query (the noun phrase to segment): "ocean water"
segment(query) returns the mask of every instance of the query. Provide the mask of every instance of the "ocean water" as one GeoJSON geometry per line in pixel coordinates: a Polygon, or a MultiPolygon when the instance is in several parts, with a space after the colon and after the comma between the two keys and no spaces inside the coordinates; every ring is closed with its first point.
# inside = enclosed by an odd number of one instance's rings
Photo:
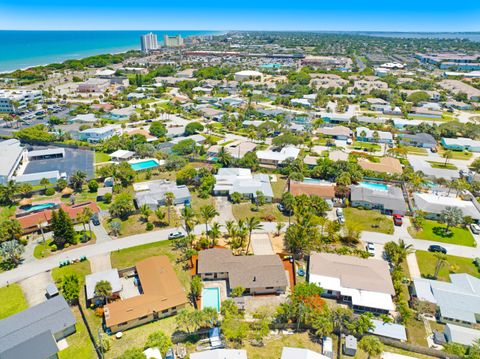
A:
{"type": "MultiPolygon", "coordinates": [[[[77,59],[100,54],[121,52],[140,49],[140,35],[151,31],[33,31],[20,31],[0,30],[0,73],[33,66],[62,62],[69,59],[77,59]]],[[[159,42],[163,42],[163,37],[166,33],[171,36],[180,34],[184,38],[188,36],[215,34],[215,31],[166,31],[158,30],[153,32],[157,35],[159,42]]]]}

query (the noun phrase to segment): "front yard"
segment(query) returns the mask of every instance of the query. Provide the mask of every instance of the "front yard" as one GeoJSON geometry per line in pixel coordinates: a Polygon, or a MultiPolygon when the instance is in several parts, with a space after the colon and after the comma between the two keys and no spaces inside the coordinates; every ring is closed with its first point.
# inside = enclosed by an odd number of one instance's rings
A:
{"type": "MultiPolygon", "coordinates": [[[[476,277],[480,278],[480,273],[474,264],[472,259],[468,258],[447,255],[447,263],[444,264],[439,271],[437,280],[450,281],[449,276],[450,273],[466,273],[476,277]]],[[[418,264],[422,277],[430,278],[434,276],[437,259],[434,254],[430,252],[417,250],[415,254],[416,254],[418,264]]]]}
{"type": "Polygon", "coordinates": [[[454,165],[449,163],[433,161],[427,161],[430,165],[433,168],[440,169],[457,170],[458,168],[454,165]]]}
{"type": "Polygon", "coordinates": [[[269,221],[284,222],[288,221],[288,217],[279,211],[276,204],[271,203],[258,207],[258,211],[251,211],[254,206],[251,202],[243,202],[245,203],[233,204],[232,207],[232,211],[234,216],[236,220],[245,219],[251,217],[255,217],[259,218],[263,221],[269,221]]]}
{"type": "Polygon", "coordinates": [[[429,220],[425,220],[422,229],[418,231],[413,227],[409,227],[408,230],[412,237],[419,239],[453,244],[473,247],[476,246],[476,243],[473,236],[469,230],[465,228],[455,227],[449,227],[449,233],[445,233],[444,230],[447,227],[443,224],[435,221],[429,220]]]}
{"type": "Polygon", "coordinates": [[[344,208],[344,214],[347,225],[353,225],[357,229],[363,231],[367,231],[378,232],[388,234],[393,234],[394,230],[394,226],[392,218],[384,215],[374,210],[363,210],[355,208],[344,208]]]}
{"type": "MultiPolygon", "coordinates": [[[[451,153],[452,157],[451,157],[452,159],[463,160],[469,160],[472,156],[473,155],[472,152],[464,151],[456,151],[452,150],[451,153]]],[[[439,155],[442,156],[445,151],[443,148],[438,151],[439,155]]]]}
{"type": "Polygon", "coordinates": [[[381,150],[381,146],[375,143],[365,142],[359,141],[355,141],[352,146],[349,147],[352,148],[356,150],[366,150],[372,152],[377,152],[381,150]]]}
{"type": "Polygon", "coordinates": [[[22,311],[28,308],[28,304],[21,288],[18,284],[9,284],[11,285],[0,288],[0,320],[22,311]]]}

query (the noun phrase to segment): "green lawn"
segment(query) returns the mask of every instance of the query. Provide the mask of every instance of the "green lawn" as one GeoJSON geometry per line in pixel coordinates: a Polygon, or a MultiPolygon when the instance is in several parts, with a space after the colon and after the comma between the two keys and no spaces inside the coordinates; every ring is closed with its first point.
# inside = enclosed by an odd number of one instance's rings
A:
{"type": "Polygon", "coordinates": [[[102,152],[95,152],[95,155],[94,162],[97,163],[107,162],[110,161],[111,157],[107,154],[102,152]]]}
{"type": "Polygon", "coordinates": [[[192,191],[191,194],[191,206],[194,211],[198,214],[201,207],[203,207],[207,205],[211,205],[215,207],[215,201],[213,196],[209,196],[208,198],[199,198],[197,192],[192,191]]]}
{"type": "MultiPolygon", "coordinates": [[[[438,274],[438,280],[449,281],[449,273],[467,273],[473,276],[480,278],[480,273],[474,264],[472,259],[468,258],[447,255],[447,262],[440,270],[438,274]]],[[[433,277],[435,270],[437,260],[433,253],[425,251],[416,250],[416,255],[421,275],[428,278],[433,277]]]]}
{"type": "Polygon", "coordinates": [[[376,152],[381,150],[381,148],[378,144],[374,143],[358,141],[355,141],[351,147],[355,149],[360,150],[366,149],[370,151],[376,152]]]}
{"type": "Polygon", "coordinates": [[[14,206],[5,206],[0,208],[0,221],[2,221],[8,219],[14,215],[16,210],[16,206],[12,205],[14,206]]]}
{"type": "MultiPolygon", "coordinates": [[[[452,157],[450,158],[454,159],[463,160],[467,160],[471,158],[473,154],[471,153],[473,152],[463,151],[456,151],[452,150],[451,153],[452,157]]],[[[440,149],[438,153],[441,155],[446,151],[444,149],[440,149]]]]}
{"type": "Polygon", "coordinates": [[[27,302],[21,288],[18,284],[11,284],[8,286],[0,288],[0,320],[22,311],[28,308],[27,302]]]}
{"type": "Polygon", "coordinates": [[[273,191],[274,197],[279,199],[282,198],[282,194],[283,194],[286,188],[287,180],[282,176],[278,174],[275,176],[277,177],[277,181],[275,182],[271,182],[272,189],[273,191]]]}
{"type": "Polygon", "coordinates": [[[377,211],[373,210],[363,210],[355,208],[345,208],[344,210],[345,220],[347,225],[349,224],[362,231],[367,231],[378,232],[388,234],[393,234],[394,228],[393,220],[389,217],[382,214],[377,211]]]}
{"type": "Polygon", "coordinates": [[[454,165],[449,163],[432,161],[427,161],[430,165],[433,168],[446,169],[453,170],[457,170],[458,168],[454,165]]]}
{"type": "Polygon", "coordinates": [[[428,155],[428,151],[424,148],[421,148],[413,146],[405,146],[404,148],[406,149],[409,154],[418,155],[428,155]]]}
{"type": "Polygon", "coordinates": [[[474,238],[469,230],[464,228],[456,227],[451,227],[449,230],[449,234],[444,234],[445,225],[441,223],[435,221],[429,220],[425,220],[422,230],[416,231],[412,226],[408,229],[410,234],[415,238],[425,240],[468,246],[473,247],[475,246],[475,242],[474,238]]]}
{"type": "Polygon", "coordinates": [[[267,220],[268,217],[273,215],[276,222],[281,221],[285,222],[289,219],[279,211],[276,204],[271,203],[260,206],[258,211],[252,211],[253,204],[250,202],[245,202],[241,203],[232,205],[232,211],[234,216],[237,220],[244,219],[251,217],[256,217],[262,219],[267,220]]]}
{"type": "Polygon", "coordinates": [[[83,321],[79,311],[78,307],[74,306],[75,307],[71,307],[76,319],[76,331],[72,336],[67,337],[68,347],[58,353],[60,359],[96,359],[97,357],[92,343],[88,335],[87,329],[83,321]]]}
{"type": "Polygon", "coordinates": [[[407,321],[406,325],[407,335],[408,341],[413,344],[427,347],[428,345],[426,338],[426,330],[423,321],[416,320],[415,318],[412,318],[407,321]]]}
{"type": "MultiPolygon", "coordinates": [[[[51,245],[53,240],[51,239],[45,241],[45,243],[42,242],[35,246],[34,251],[34,257],[38,259],[45,258],[51,255],[52,254],[51,245]]],[[[78,232],[77,233],[77,241],[78,241],[77,245],[81,245],[80,238],[83,234],[83,230],[78,232]]],[[[92,230],[91,236],[92,234],[91,240],[87,243],[92,243],[92,241],[96,239],[95,235],[92,230]]],[[[89,236],[90,234],[88,230],[88,225],[87,227],[87,235],[89,236]]],[[[70,246],[72,247],[67,247],[69,248],[73,248],[76,246],[70,246]]]]}

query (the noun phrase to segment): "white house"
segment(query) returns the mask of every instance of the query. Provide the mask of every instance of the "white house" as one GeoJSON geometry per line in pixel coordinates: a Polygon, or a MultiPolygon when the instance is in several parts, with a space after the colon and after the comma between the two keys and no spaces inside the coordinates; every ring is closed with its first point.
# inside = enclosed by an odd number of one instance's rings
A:
{"type": "Polygon", "coordinates": [[[272,165],[276,165],[276,166],[280,165],[288,159],[296,159],[300,153],[300,149],[292,146],[287,146],[278,151],[267,150],[263,151],[257,151],[256,155],[260,163],[265,164],[272,165]]]}
{"type": "Polygon", "coordinates": [[[426,213],[428,218],[434,219],[438,219],[442,211],[449,207],[455,207],[460,209],[464,216],[469,216],[476,220],[480,220],[480,212],[473,202],[468,200],[461,200],[461,199],[448,196],[443,196],[432,193],[414,193],[413,196],[416,208],[426,213]]]}
{"type": "Polygon", "coordinates": [[[371,130],[365,127],[357,127],[356,132],[356,136],[358,141],[374,142],[388,143],[392,143],[393,141],[393,137],[392,133],[384,131],[377,131],[371,130]],[[375,133],[378,134],[377,140],[375,137],[376,137],[375,133]]]}
{"type": "Polygon", "coordinates": [[[273,191],[270,182],[269,174],[258,174],[252,175],[251,170],[243,168],[220,168],[217,175],[215,175],[216,182],[213,191],[215,195],[231,195],[234,193],[239,193],[245,197],[253,199],[257,197],[257,192],[261,192],[265,197],[267,201],[271,201],[273,198],[273,191]]]}
{"type": "Polygon", "coordinates": [[[115,135],[115,130],[113,126],[106,126],[102,127],[96,128],[91,128],[81,131],[79,135],[80,140],[86,141],[91,143],[95,143],[100,142],[111,137],[115,135]]]}
{"type": "Polygon", "coordinates": [[[250,70],[243,70],[245,71],[240,71],[235,73],[235,80],[237,81],[250,80],[255,79],[259,79],[261,80],[263,75],[261,72],[250,70]]]}

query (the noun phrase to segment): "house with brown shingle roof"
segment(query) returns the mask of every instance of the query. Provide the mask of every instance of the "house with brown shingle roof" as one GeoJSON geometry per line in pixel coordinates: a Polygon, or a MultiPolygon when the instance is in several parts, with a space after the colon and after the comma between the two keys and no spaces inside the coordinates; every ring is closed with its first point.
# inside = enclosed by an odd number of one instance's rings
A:
{"type": "Polygon", "coordinates": [[[379,162],[372,162],[366,159],[362,158],[358,158],[358,163],[363,169],[377,172],[393,174],[402,174],[403,171],[402,166],[399,160],[395,158],[389,157],[380,158],[379,162]]]}
{"type": "Polygon", "coordinates": [[[113,333],[121,331],[145,324],[158,319],[173,315],[186,306],[188,300],[184,290],[174,271],[174,270],[167,256],[155,256],[143,260],[137,263],[135,267],[135,272],[139,282],[138,285],[141,294],[122,300],[117,301],[109,304],[104,307],[104,314],[106,327],[113,333]]]}
{"type": "Polygon", "coordinates": [[[350,128],[343,126],[336,126],[332,127],[323,127],[318,129],[317,132],[326,136],[330,136],[340,140],[345,140],[352,137],[353,132],[350,128]]]}
{"type": "Polygon", "coordinates": [[[229,249],[216,248],[201,251],[198,255],[197,274],[201,276],[202,280],[226,280],[228,289],[232,289],[239,286],[245,288],[245,294],[278,294],[285,293],[288,283],[287,276],[282,262],[279,256],[273,255],[234,256],[229,249]]]}
{"type": "Polygon", "coordinates": [[[298,196],[304,194],[308,196],[315,195],[322,198],[326,200],[332,200],[335,196],[335,183],[327,182],[310,183],[306,182],[294,181],[290,181],[290,193],[295,196],[298,196]]]}

